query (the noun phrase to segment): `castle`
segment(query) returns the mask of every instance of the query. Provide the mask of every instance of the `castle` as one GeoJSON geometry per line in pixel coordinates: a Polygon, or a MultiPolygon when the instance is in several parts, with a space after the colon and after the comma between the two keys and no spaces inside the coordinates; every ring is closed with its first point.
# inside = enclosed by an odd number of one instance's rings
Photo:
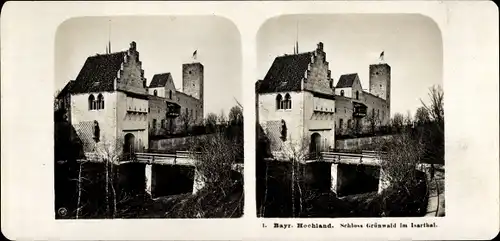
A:
{"type": "Polygon", "coordinates": [[[101,147],[108,146],[123,147],[123,153],[129,153],[148,149],[148,143],[150,135],[171,134],[182,132],[186,127],[202,123],[203,117],[204,95],[203,97],[204,68],[202,64],[197,62],[182,64],[183,78],[183,92],[176,90],[171,74],[165,73],[154,75],[148,87],[135,41],[131,42],[128,50],[114,53],[98,54],[87,58],[76,79],[68,82],[58,95],[56,99],[60,107],[65,110],[67,119],[75,129],[83,143],[85,152],[93,152],[101,147]]]}
{"type": "Polygon", "coordinates": [[[323,43],[319,42],[314,51],[276,57],[264,79],[256,81],[256,98],[257,120],[270,140],[272,152],[276,155],[293,152],[313,153],[335,148],[335,135],[346,133],[352,129],[366,127],[375,121],[378,126],[387,124],[390,120],[390,95],[391,69],[389,65],[384,63],[369,65],[369,91],[364,91],[356,73],[341,75],[335,86],[323,47],[323,43]]]}

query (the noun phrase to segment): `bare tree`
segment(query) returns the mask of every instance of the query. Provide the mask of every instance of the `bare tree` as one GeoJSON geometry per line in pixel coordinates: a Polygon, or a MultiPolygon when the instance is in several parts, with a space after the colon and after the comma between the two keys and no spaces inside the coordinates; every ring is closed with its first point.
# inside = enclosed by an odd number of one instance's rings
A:
{"type": "Polygon", "coordinates": [[[388,183],[405,185],[410,180],[414,180],[414,175],[417,164],[420,163],[423,152],[422,144],[413,138],[412,138],[410,134],[405,132],[399,135],[395,135],[378,146],[380,152],[382,147],[386,153],[382,155],[381,167],[385,174],[385,178],[388,183]]]}
{"type": "Polygon", "coordinates": [[[392,127],[393,127],[397,130],[395,131],[400,131],[404,123],[404,116],[400,113],[396,113],[392,119],[391,122],[392,127]]]}
{"type": "Polygon", "coordinates": [[[371,133],[374,134],[376,130],[381,124],[380,114],[378,113],[379,112],[375,113],[375,109],[372,109],[370,113],[368,114],[367,118],[367,122],[368,122],[371,133]]]}
{"type": "Polygon", "coordinates": [[[418,124],[424,124],[429,122],[430,120],[430,118],[428,110],[424,107],[420,107],[416,110],[415,117],[415,122],[418,124]]]}
{"type": "Polygon", "coordinates": [[[229,185],[231,173],[233,166],[236,162],[238,155],[242,150],[241,145],[235,145],[221,133],[216,133],[215,135],[205,138],[196,146],[197,156],[196,168],[203,173],[202,180],[206,186],[219,189],[223,193],[226,191],[223,189],[229,185]]]}
{"type": "Polygon", "coordinates": [[[227,118],[223,110],[221,110],[221,111],[217,118],[218,128],[219,126],[218,131],[222,131],[226,129],[228,122],[227,118]]]}
{"type": "MultiPolygon", "coordinates": [[[[304,180],[305,165],[305,161],[311,156],[310,149],[310,138],[304,136],[300,138],[295,139],[294,140],[290,134],[286,141],[281,145],[280,159],[290,160],[289,161],[291,165],[291,190],[292,212],[292,217],[299,215],[303,210],[304,197],[304,193],[301,186],[304,180]],[[299,211],[296,210],[297,203],[295,202],[298,196],[298,201],[299,211]]],[[[321,151],[321,149],[317,151],[321,151]]]]}
{"type": "Polygon", "coordinates": [[[444,93],[441,87],[439,86],[432,86],[429,91],[430,105],[425,104],[421,99],[421,102],[423,106],[428,112],[429,113],[432,120],[436,121],[439,123],[443,123],[444,121],[444,93]]]}
{"type": "MultiPolygon", "coordinates": [[[[110,217],[114,218],[117,213],[117,198],[115,178],[115,172],[116,166],[123,156],[124,144],[124,138],[120,136],[114,140],[103,138],[102,142],[98,146],[97,150],[104,163],[105,167],[105,192],[106,212],[109,216],[109,205],[110,207],[109,197],[111,196],[113,200],[112,206],[113,210],[110,217]],[[111,195],[109,189],[111,186],[111,195]]],[[[132,147],[135,149],[137,147],[132,147]]]]}
{"type": "Polygon", "coordinates": [[[407,113],[404,118],[403,123],[403,125],[407,128],[411,128],[413,125],[413,121],[410,111],[407,111],[407,113]]]}
{"type": "Polygon", "coordinates": [[[187,110],[186,112],[182,113],[179,118],[181,119],[183,131],[187,134],[190,129],[190,128],[194,122],[194,118],[193,117],[191,112],[190,114],[187,110]]]}
{"type": "Polygon", "coordinates": [[[242,108],[238,106],[234,106],[230,109],[229,116],[229,122],[232,124],[238,124],[243,123],[243,115],[242,108]]]}
{"type": "Polygon", "coordinates": [[[423,198],[423,194],[415,194],[420,183],[420,178],[417,174],[417,166],[422,160],[424,148],[421,142],[413,137],[410,132],[402,132],[376,144],[378,150],[380,154],[380,182],[387,184],[385,191],[381,195],[381,205],[382,216],[402,215],[401,214],[407,215],[408,212],[412,212],[410,206],[412,202],[422,202],[423,198]]]}
{"type": "Polygon", "coordinates": [[[437,163],[444,164],[444,108],[444,94],[440,86],[434,86],[430,88],[429,94],[430,104],[426,104],[422,101],[423,108],[425,108],[429,114],[430,118],[430,123],[423,131],[422,136],[426,137],[426,155],[433,163],[437,163]]]}
{"type": "Polygon", "coordinates": [[[223,132],[218,132],[212,135],[202,137],[196,144],[191,146],[191,152],[195,157],[195,168],[198,176],[196,181],[204,183],[202,190],[198,191],[199,201],[195,205],[188,208],[199,217],[208,217],[217,216],[224,212],[223,217],[232,217],[238,208],[242,210],[241,202],[243,197],[242,192],[240,197],[239,204],[232,210],[226,210],[227,207],[223,200],[226,197],[230,196],[237,186],[238,181],[233,178],[234,169],[238,160],[242,156],[243,150],[243,143],[235,143],[234,140],[227,138],[223,132]],[[212,208],[207,207],[207,204],[203,205],[201,200],[211,203],[212,208]]]}
{"type": "Polygon", "coordinates": [[[206,128],[208,133],[214,133],[216,130],[218,116],[214,113],[208,113],[208,114],[204,122],[206,128]]]}
{"type": "Polygon", "coordinates": [[[81,210],[81,200],[82,192],[83,186],[82,188],[83,179],[82,172],[83,166],[85,161],[83,159],[79,164],[78,178],[77,185],[77,189],[78,193],[77,200],[76,215],[76,219],[79,219],[81,210]]]}

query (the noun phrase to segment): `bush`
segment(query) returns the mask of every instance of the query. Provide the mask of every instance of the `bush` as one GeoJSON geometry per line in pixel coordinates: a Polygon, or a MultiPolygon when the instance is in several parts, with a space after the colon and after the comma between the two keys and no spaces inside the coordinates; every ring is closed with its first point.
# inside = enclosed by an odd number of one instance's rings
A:
{"type": "Polygon", "coordinates": [[[244,200],[243,187],[240,181],[232,184],[226,189],[224,194],[212,186],[211,187],[203,188],[200,192],[195,195],[190,195],[176,201],[172,206],[172,208],[165,213],[165,218],[230,218],[241,217],[243,213],[243,204],[244,200]]]}

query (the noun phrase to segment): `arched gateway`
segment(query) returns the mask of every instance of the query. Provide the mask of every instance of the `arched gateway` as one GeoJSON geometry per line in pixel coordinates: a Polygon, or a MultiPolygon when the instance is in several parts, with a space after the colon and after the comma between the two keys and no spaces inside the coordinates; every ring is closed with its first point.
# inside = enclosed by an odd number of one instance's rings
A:
{"type": "Polygon", "coordinates": [[[311,140],[310,144],[309,153],[311,155],[315,155],[319,154],[320,151],[321,153],[321,135],[318,133],[313,133],[311,136],[311,140]]]}
{"type": "Polygon", "coordinates": [[[135,137],[133,134],[129,133],[125,135],[124,142],[124,148],[123,152],[126,154],[130,154],[134,153],[135,149],[135,137]]]}

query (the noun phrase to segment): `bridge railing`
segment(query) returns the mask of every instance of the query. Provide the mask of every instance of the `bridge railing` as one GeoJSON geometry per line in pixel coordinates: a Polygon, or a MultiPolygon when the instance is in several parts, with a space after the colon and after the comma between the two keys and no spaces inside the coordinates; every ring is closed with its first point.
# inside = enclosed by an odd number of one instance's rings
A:
{"type": "MultiPolygon", "coordinates": [[[[153,163],[161,164],[184,165],[188,165],[193,166],[197,155],[202,154],[201,152],[178,151],[175,153],[160,153],[138,152],[133,155],[128,155],[123,157],[119,163],[120,164],[131,163],[135,162],[142,163],[155,164],[153,163]]],[[[95,152],[86,152],[85,155],[87,161],[102,161],[102,156],[95,152]]],[[[243,163],[235,163],[233,167],[239,170],[243,168],[243,163]]]]}
{"type": "Polygon", "coordinates": [[[366,154],[368,153],[354,153],[332,152],[321,152],[312,159],[308,159],[307,163],[316,162],[328,162],[337,163],[352,164],[375,165],[379,165],[379,156],[374,153],[366,154]]]}
{"type": "MultiPolygon", "coordinates": [[[[180,151],[173,154],[151,153],[136,153],[136,159],[129,162],[139,162],[153,164],[162,164],[181,165],[195,166],[195,161],[192,157],[193,154],[201,154],[201,152],[194,152],[180,151]]],[[[233,163],[233,170],[240,172],[242,172],[244,168],[243,163],[233,163]]]]}
{"type": "Polygon", "coordinates": [[[158,163],[169,164],[178,165],[176,164],[185,165],[194,165],[194,161],[192,157],[193,154],[197,154],[198,153],[187,152],[184,151],[180,152],[176,152],[175,154],[171,153],[136,153],[135,158],[136,156],[135,160],[129,160],[132,161],[151,163],[158,163]]]}

